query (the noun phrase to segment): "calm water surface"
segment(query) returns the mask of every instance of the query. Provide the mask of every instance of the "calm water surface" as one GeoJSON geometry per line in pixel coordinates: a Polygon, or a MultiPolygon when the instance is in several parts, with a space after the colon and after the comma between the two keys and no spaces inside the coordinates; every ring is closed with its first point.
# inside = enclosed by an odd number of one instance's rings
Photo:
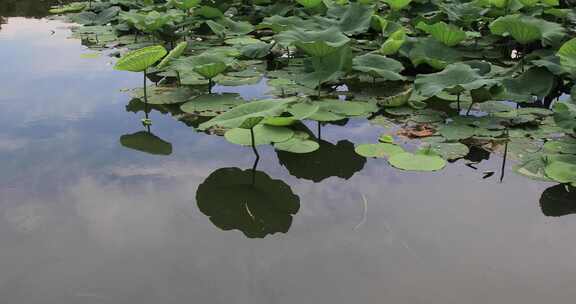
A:
{"type": "MultiPolygon", "coordinates": [[[[499,171],[502,159],[494,155],[473,170],[460,161],[437,174],[406,173],[390,168],[384,160],[364,160],[353,156],[351,143],[373,142],[384,129],[359,119],[344,126],[326,126],[322,131],[328,153],[305,163],[279,156],[269,147],[260,148],[262,156],[258,170],[289,186],[299,200],[288,231],[251,239],[239,230],[221,230],[200,210],[195,197],[199,186],[214,172],[223,168],[252,168],[253,158],[250,149],[229,144],[223,138],[198,133],[168,115],[152,112],[153,134],[172,144],[171,156],[155,156],[122,147],[119,137],[141,131],[141,114],[126,110],[130,98],[122,89],[140,86],[141,76],[112,70],[111,57],[84,58],[89,52],[78,40],[70,39],[66,23],[4,16],[0,31],[0,298],[0,304],[61,304],[280,303],[398,304],[571,303],[576,296],[576,216],[545,217],[539,202],[543,190],[554,185],[534,182],[507,171],[503,184],[496,176],[482,180],[482,171],[499,171]]],[[[246,212],[228,215],[222,221],[241,222],[246,212]]],[[[257,88],[242,88],[243,95],[258,95],[257,88]]],[[[217,189],[211,196],[225,196],[227,189],[217,189]]]]}

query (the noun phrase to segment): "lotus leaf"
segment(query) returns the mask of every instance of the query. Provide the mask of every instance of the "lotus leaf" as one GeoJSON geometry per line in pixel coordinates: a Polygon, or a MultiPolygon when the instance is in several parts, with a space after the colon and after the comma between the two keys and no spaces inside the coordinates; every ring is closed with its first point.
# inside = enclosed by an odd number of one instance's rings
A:
{"type": "Polygon", "coordinates": [[[453,25],[444,22],[440,22],[430,25],[423,22],[419,22],[416,28],[421,30],[431,35],[435,39],[450,47],[454,46],[458,44],[462,41],[466,39],[466,33],[461,29],[453,25]]]}
{"type": "Polygon", "coordinates": [[[243,101],[238,94],[228,93],[222,94],[214,94],[202,95],[198,96],[184,104],[179,108],[184,112],[192,114],[197,114],[203,116],[216,116],[233,108],[243,103],[243,101]]]}
{"type": "Polygon", "coordinates": [[[403,148],[397,145],[389,143],[379,143],[375,144],[365,144],[359,145],[355,148],[355,152],[360,155],[366,157],[384,158],[388,158],[396,154],[405,152],[403,148]]]}
{"type": "Polygon", "coordinates": [[[353,63],[353,69],[363,72],[368,73],[372,76],[381,78],[385,80],[396,81],[401,80],[405,80],[406,78],[398,73],[404,70],[404,66],[399,62],[395,60],[381,55],[373,54],[366,54],[359,56],[355,57],[353,63]]]}
{"type": "Polygon", "coordinates": [[[252,117],[271,117],[280,115],[286,110],[288,106],[296,101],[296,99],[287,98],[289,99],[271,100],[263,100],[246,103],[233,108],[226,112],[215,117],[209,121],[204,123],[199,126],[199,129],[206,129],[216,125],[227,128],[235,128],[240,126],[245,119],[252,117]]]}
{"type": "Polygon", "coordinates": [[[491,32],[496,35],[510,35],[513,39],[522,44],[528,44],[536,41],[541,40],[544,45],[553,45],[563,38],[565,34],[565,29],[559,24],[532,17],[517,15],[507,15],[494,20],[490,25],[491,32]]]}
{"type": "Polygon", "coordinates": [[[558,182],[563,183],[576,183],[576,163],[571,163],[559,161],[553,161],[547,165],[545,169],[545,172],[548,177],[558,182]]]}
{"type": "Polygon", "coordinates": [[[498,84],[498,80],[485,78],[478,74],[478,71],[465,64],[458,63],[450,65],[443,71],[436,73],[418,76],[414,82],[416,91],[422,96],[427,97],[431,97],[436,95],[444,90],[448,90],[461,92],[476,89],[483,87],[491,87],[498,84]]]}
{"type": "MultiPolygon", "coordinates": [[[[283,142],[290,139],[294,136],[294,132],[291,129],[283,127],[278,127],[262,125],[257,125],[253,127],[254,139],[254,145],[264,145],[279,142],[283,142]]],[[[241,128],[239,127],[228,130],[224,135],[227,141],[235,144],[247,146],[252,145],[251,133],[250,128],[241,128]]]]}
{"type": "Polygon", "coordinates": [[[406,152],[394,154],[388,160],[389,163],[396,168],[403,170],[410,171],[420,171],[424,172],[431,171],[437,171],[443,169],[446,165],[446,161],[436,154],[427,150],[419,150],[415,154],[406,152]]]}
{"type": "Polygon", "coordinates": [[[166,49],[162,46],[151,46],[142,49],[130,52],[124,55],[121,59],[116,62],[115,69],[119,70],[135,72],[142,72],[149,68],[158,61],[164,57],[167,53],[166,49]]]}

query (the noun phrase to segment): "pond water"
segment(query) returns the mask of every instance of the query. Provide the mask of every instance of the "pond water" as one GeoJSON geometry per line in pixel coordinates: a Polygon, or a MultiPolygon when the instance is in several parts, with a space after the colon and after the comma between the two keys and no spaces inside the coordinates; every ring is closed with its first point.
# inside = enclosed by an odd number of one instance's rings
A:
{"type": "MultiPolygon", "coordinates": [[[[152,132],[163,141],[163,152],[170,142],[171,155],[153,155],[127,148],[120,143],[121,136],[142,131],[142,112],[136,113],[123,89],[139,86],[142,76],[112,70],[112,59],[104,54],[95,58],[78,40],[70,39],[70,26],[59,21],[18,17],[39,15],[19,10],[12,14],[4,12],[0,29],[0,106],[0,303],[20,304],[81,303],[213,303],[427,303],[567,303],[576,296],[576,249],[573,232],[576,228],[576,216],[549,217],[558,210],[539,202],[543,192],[554,184],[536,182],[511,173],[509,161],[500,183],[501,156],[493,155],[473,169],[460,159],[439,173],[425,174],[393,170],[384,159],[364,159],[354,155],[354,143],[374,142],[384,129],[365,120],[350,120],[346,126],[329,125],[322,128],[325,152],[302,161],[277,153],[270,147],[260,148],[257,180],[263,185],[260,194],[232,187],[202,185],[212,174],[212,182],[249,184],[250,174],[231,168],[250,169],[255,159],[250,148],[231,145],[220,137],[199,133],[168,115],[152,111],[152,132]],[[290,200],[292,211],[267,210],[264,201],[256,211],[240,204],[236,209],[208,211],[211,200],[242,200],[244,195],[269,200],[290,200]],[[262,217],[263,225],[250,223],[256,217],[262,217]],[[498,172],[485,180],[484,171],[498,172]],[[202,211],[218,213],[212,219],[202,211]]],[[[259,95],[262,85],[237,89],[244,95],[259,95]]]]}

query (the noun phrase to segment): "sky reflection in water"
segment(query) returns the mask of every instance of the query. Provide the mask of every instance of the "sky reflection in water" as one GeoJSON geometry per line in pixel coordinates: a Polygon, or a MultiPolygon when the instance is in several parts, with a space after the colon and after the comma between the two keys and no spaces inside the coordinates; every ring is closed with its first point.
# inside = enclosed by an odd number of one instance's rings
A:
{"type": "MultiPolygon", "coordinates": [[[[153,134],[171,146],[171,153],[147,154],[121,145],[120,137],[142,131],[139,114],[125,111],[130,98],[120,90],[140,85],[140,75],[113,71],[108,56],[85,60],[81,54],[92,53],[70,38],[66,25],[56,21],[9,18],[0,31],[1,84],[0,139],[0,299],[12,304],[59,303],[181,303],[188,300],[203,303],[514,303],[567,303],[576,296],[572,282],[576,272],[573,232],[576,228],[574,210],[549,198],[566,198],[560,189],[550,184],[534,182],[508,172],[503,183],[498,183],[497,176],[483,180],[482,171],[498,171],[502,159],[493,156],[473,170],[459,161],[437,174],[418,174],[390,169],[384,160],[364,160],[351,153],[352,143],[373,142],[383,129],[363,120],[351,121],[345,126],[328,125],[321,130],[329,153],[309,157],[316,163],[302,163],[262,146],[258,170],[281,185],[283,195],[298,197],[298,208],[289,208],[290,223],[269,231],[284,231],[258,239],[259,233],[250,233],[250,219],[266,221],[275,214],[257,201],[251,209],[237,208],[223,215],[237,222],[218,221],[196,201],[199,186],[225,168],[235,173],[252,167],[254,157],[249,149],[228,144],[223,138],[198,133],[167,115],[152,111],[153,134]],[[222,229],[248,227],[243,231],[222,229]]],[[[260,232],[270,226],[254,226],[260,232]]],[[[225,197],[227,192],[212,192],[225,197]]]]}

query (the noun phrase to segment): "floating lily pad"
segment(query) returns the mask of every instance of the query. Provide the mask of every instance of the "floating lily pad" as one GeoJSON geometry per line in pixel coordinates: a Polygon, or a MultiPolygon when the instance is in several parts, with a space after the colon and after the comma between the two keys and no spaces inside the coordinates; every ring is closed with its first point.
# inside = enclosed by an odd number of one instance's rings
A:
{"type": "MultiPolygon", "coordinates": [[[[278,127],[262,125],[258,125],[253,128],[255,145],[262,145],[281,142],[287,141],[294,136],[294,132],[291,129],[283,127],[278,127]]],[[[248,146],[252,145],[251,132],[249,129],[239,128],[229,129],[225,134],[225,137],[229,142],[240,145],[248,146]]]]}
{"type": "Polygon", "coordinates": [[[414,154],[406,152],[394,154],[388,160],[390,164],[396,168],[403,170],[410,171],[420,171],[424,172],[429,171],[437,171],[443,169],[446,165],[446,161],[440,156],[427,152],[420,151],[414,154]]]}
{"type": "Polygon", "coordinates": [[[299,130],[292,138],[286,141],[277,143],[274,144],[275,149],[292,153],[301,154],[310,153],[319,150],[320,146],[317,141],[311,140],[308,134],[299,130]]]}
{"type": "Polygon", "coordinates": [[[545,169],[545,172],[548,177],[558,182],[563,183],[576,183],[576,163],[571,163],[560,161],[553,161],[547,165],[545,169]]]}
{"type": "Polygon", "coordinates": [[[387,158],[392,156],[396,154],[405,152],[403,148],[397,145],[388,143],[378,143],[376,144],[365,144],[359,145],[355,148],[355,152],[360,155],[366,157],[383,158],[387,158]]]}
{"type": "Polygon", "coordinates": [[[470,152],[469,147],[461,143],[445,143],[432,143],[426,144],[430,149],[435,152],[441,156],[445,159],[450,160],[455,160],[461,158],[465,156],[470,152]]]}
{"type": "Polygon", "coordinates": [[[196,97],[182,105],[181,105],[180,109],[184,112],[192,114],[197,114],[203,116],[216,116],[233,108],[244,103],[239,94],[231,93],[226,93],[222,94],[213,94],[201,95],[196,97]]]}

